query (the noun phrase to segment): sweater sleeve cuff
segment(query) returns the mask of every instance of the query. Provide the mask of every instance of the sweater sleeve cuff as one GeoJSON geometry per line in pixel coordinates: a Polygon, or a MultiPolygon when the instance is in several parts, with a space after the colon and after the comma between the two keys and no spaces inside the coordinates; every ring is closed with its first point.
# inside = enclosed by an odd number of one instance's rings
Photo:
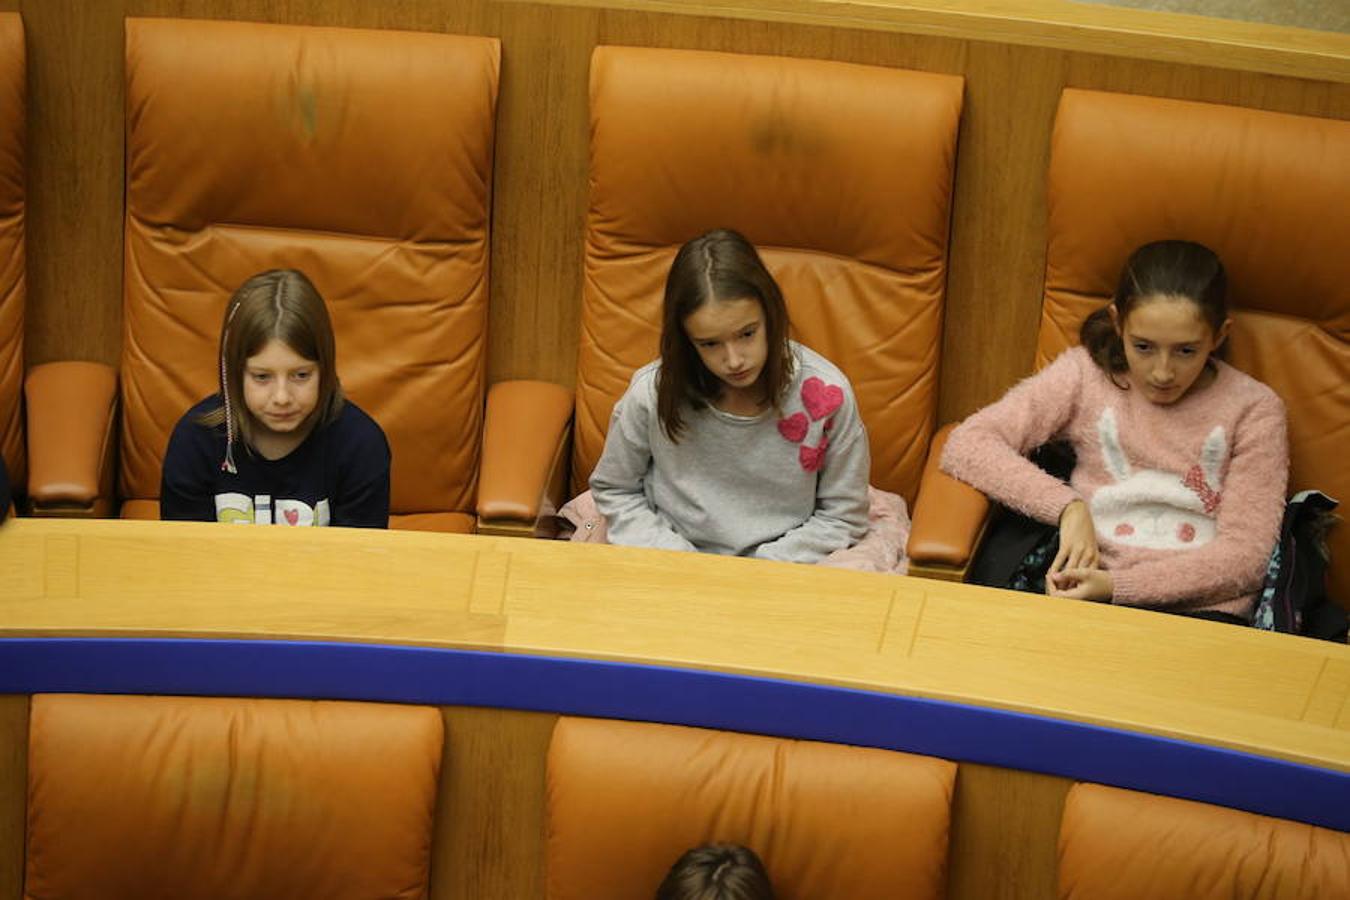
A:
{"type": "Polygon", "coordinates": [[[1034,501],[1027,510],[1027,514],[1038,521],[1057,526],[1065,508],[1073,501],[1082,499],[1073,488],[1066,484],[1059,483],[1057,487],[1051,490],[1047,490],[1034,501]]]}
{"type": "Polygon", "coordinates": [[[1112,595],[1111,602],[1116,605],[1133,606],[1139,605],[1141,601],[1140,590],[1137,580],[1129,569],[1117,571],[1111,571],[1112,581],[1112,595]]]}

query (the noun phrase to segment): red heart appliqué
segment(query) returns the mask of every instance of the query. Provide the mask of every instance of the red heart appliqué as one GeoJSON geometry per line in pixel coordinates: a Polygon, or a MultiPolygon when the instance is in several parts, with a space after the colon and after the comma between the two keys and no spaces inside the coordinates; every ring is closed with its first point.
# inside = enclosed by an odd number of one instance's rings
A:
{"type": "Polygon", "coordinates": [[[829,444],[829,437],[823,435],[820,444],[814,447],[804,445],[799,448],[799,460],[802,467],[806,472],[817,472],[822,466],[825,459],[825,454],[829,444]]]}
{"type": "Polygon", "coordinates": [[[820,378],[813,376],[803,382],[801,390],[802,401],[812,420],[819,420],[839,409],[844,399],[842,388],[837,385],[827,385],[820,378]]]}
{"type": "Polygon", "coordinates": [[[297,525],[299,517],[299,512],[295,509],[287,509],[282,512],[289,525],[293,526],[297,525]]]}
{"type": "Polygon", "coordinates": [[[779,420],[777,426],[780,433],[785,439],[794,443],[800,443],[807,434],[809,427],[809,421],[804,413],[799,412],[779,420]]]}

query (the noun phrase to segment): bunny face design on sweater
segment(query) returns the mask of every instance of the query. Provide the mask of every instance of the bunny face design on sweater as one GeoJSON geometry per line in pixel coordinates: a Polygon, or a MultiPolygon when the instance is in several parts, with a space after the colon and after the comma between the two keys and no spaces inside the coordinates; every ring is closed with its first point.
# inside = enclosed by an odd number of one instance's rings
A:
{"type": "Polygon", "coordinates": [[[1215,425],[1204,441],[1198,462],[1183,477],[1171,472],[1132,467],[1120,442],[1114,410],[1107,407],[1097,422],[1104,466],[1115,482],[1097,490],[1091,498],[1090,509],[1099,539],[1129,546],[1153,549],[1190,549],[1209,543],[1216,534],[1215,516],[1221,499],[1220,471],[1227,454],[1227,441],[1223,427],[1215,425]]]}

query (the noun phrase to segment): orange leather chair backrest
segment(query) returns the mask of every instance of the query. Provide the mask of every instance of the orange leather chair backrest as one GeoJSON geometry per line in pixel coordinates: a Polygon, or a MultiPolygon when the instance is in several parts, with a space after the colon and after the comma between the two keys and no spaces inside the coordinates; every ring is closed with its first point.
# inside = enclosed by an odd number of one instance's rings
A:
{"type": "Polygon", "coordinates": [[[24,374],[23,351],[25,286],[25,237],[26,206],[25,197],[26,74],[24,30],[18,13],[0,13],[0,456],[6,467],[11,484],[21,487],[25,479],[25,453],[21,414],[21,402],[24,374]]]}
{"type": "MultiPolygon", "coordinates": [[[[1350,500],[1350,470],[1345,456],[1350,439],[1350,190],[1350,122],[1191,102],[1069,89],[1063,93],[1054,129],[1049,176],[1049,228],[1044,305],[1036,363],[1040,367],[1076,341],[1082,319],[1109,300],[1126,258],[1139,245],[1157,239],[1182,238],[1201,242],[1219,254],[1227,270],[1233,323],[1227,361],[1271,386],[1287,405],[1292,462],[1290,492],[1315,487],[1342,501],[1350,500]]],[[[1332,592],[1344,602],[1350,601],[1350,527],[1332,529],[1332,592]]]]}
{"type": "Polygon", "coordinates": [[[35,695],[32,700],[29,740],[25,898],[218,898],[424,898],[427,893],[433,818],[444,731],[440,714],[435,708],[366,703],[214,698],[66,695],[35,695]]]}
{"type": "Polygon", "coordinates": [[[796,338],[826,356],[849,375],[870,437],[873,483],[913,501],[934,423],[954,165],[964,80],[956,76],[810,60],[677,50],[599,47],[592,56],[590,175],[572,485],[582,491],[602,450],[611,412],[634,370],[657,356],[664,279],[681,244],[715,227],[734,228],[755,244],[784,292],[796,338]]]}
{"type": "Polygon", "coordinates": [[[327,301],[337,334],[339,373],[347,393],[383,426],[392,448],[391,524],[400,525],[399,514],[423,514],[403,524],[471,531],[485,386],[489,198],[500,49],[497,39],[436,34],[181,20],[127,20],[127,190],[121,494],[136,501],[158,498],[163,453],[173,424],[188,407],[217,389],[217,344],[226,300],[245,278],[268,268],[291,267],[306,271],[327,301]]]}
{"type": "Polygon", "coordinates": [[[668,869],[685,850],[707,842],[733,842],[748,846],[761,856],[780,900],[891,900],[945,897],[950,808],[957,765],[945,760],[879,750],[654,724],[563,717],[556,726],[549,752],[547,773],[547,895],[550,900],[631,900],[652,897],[668,869]]]}
{"type": "Polygon", "coordinates": [[[1350,834],[1207,804],[1083,783],[1070,788],[1063,815],[1059,843],[1059,898],[1069,900],[1312,900],[1350,896],[1350,834]]]}

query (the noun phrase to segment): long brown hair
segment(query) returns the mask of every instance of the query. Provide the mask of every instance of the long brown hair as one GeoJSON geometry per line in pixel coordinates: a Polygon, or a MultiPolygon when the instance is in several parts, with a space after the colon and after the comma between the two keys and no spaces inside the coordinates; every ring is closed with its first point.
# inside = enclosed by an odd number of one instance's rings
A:
{"type": "Polygon", "coordinates": [[[271,339],[279,340],[300,356],[317,364],[319,369],[319,393],[314,415],[316,429],[332,422],[341,410],[345,399],[337,376],[335,338],[325,302],[309,278],[295,269],[273,269],[250,277],[235,291],[226,307],[219,346],[219,356],[221,405],[199,417],[198,423],[213,428],[225,423],[227,430],[226,460],[222,467],[233,472],[233,443],[237,434],[247,446],[252,443],[254,423],[243,398],[243,372],[248,358],[257,354],[271,339]]]}
{"type": "Polygon", "coordinates": [[[758,856],[749,848],[735,844],[708,844],[689,850],[674,864],[657,890],[654,900],[774,900],[774,893],[764,866],[758,856]]]}
{"type": "Polygon", "coordinates": [[[1121,384],[1115,376],[1127,372],[1128,366],[1123,341],[1111,317],[1110,310],[1115,308],[1117,321],[1123,327],[1130,313],[1142,299],[1150,297],[1184,298],[1195,304],[1216,337],[1228,317],[1226,298],[1227,277],[1222,262],[1212,250],[1198,243],[1179,240],[1165,240],[1145,244],[1134,251],[1124,266],[1111,303],[1093,312],[1081,325],[1080,341],[1095,362],[1117,385],[1121,384]]]}
{"type": "Polygon", "coordinates": [[[665,283],[657,396],[658,417],[668,438],[677,443],[683,429],[682,406],[686,404],[698,411],[720,395],[724,384],[707,369],[685,331],[684,321],[708,302],[757,299],[763,311],[767,353],[760,380],[767,401],[777,408],[792,376],[788,313],[780,290],[751,243],[737,232],[718,228],[684,244],[676,255],[665,283]]]}

